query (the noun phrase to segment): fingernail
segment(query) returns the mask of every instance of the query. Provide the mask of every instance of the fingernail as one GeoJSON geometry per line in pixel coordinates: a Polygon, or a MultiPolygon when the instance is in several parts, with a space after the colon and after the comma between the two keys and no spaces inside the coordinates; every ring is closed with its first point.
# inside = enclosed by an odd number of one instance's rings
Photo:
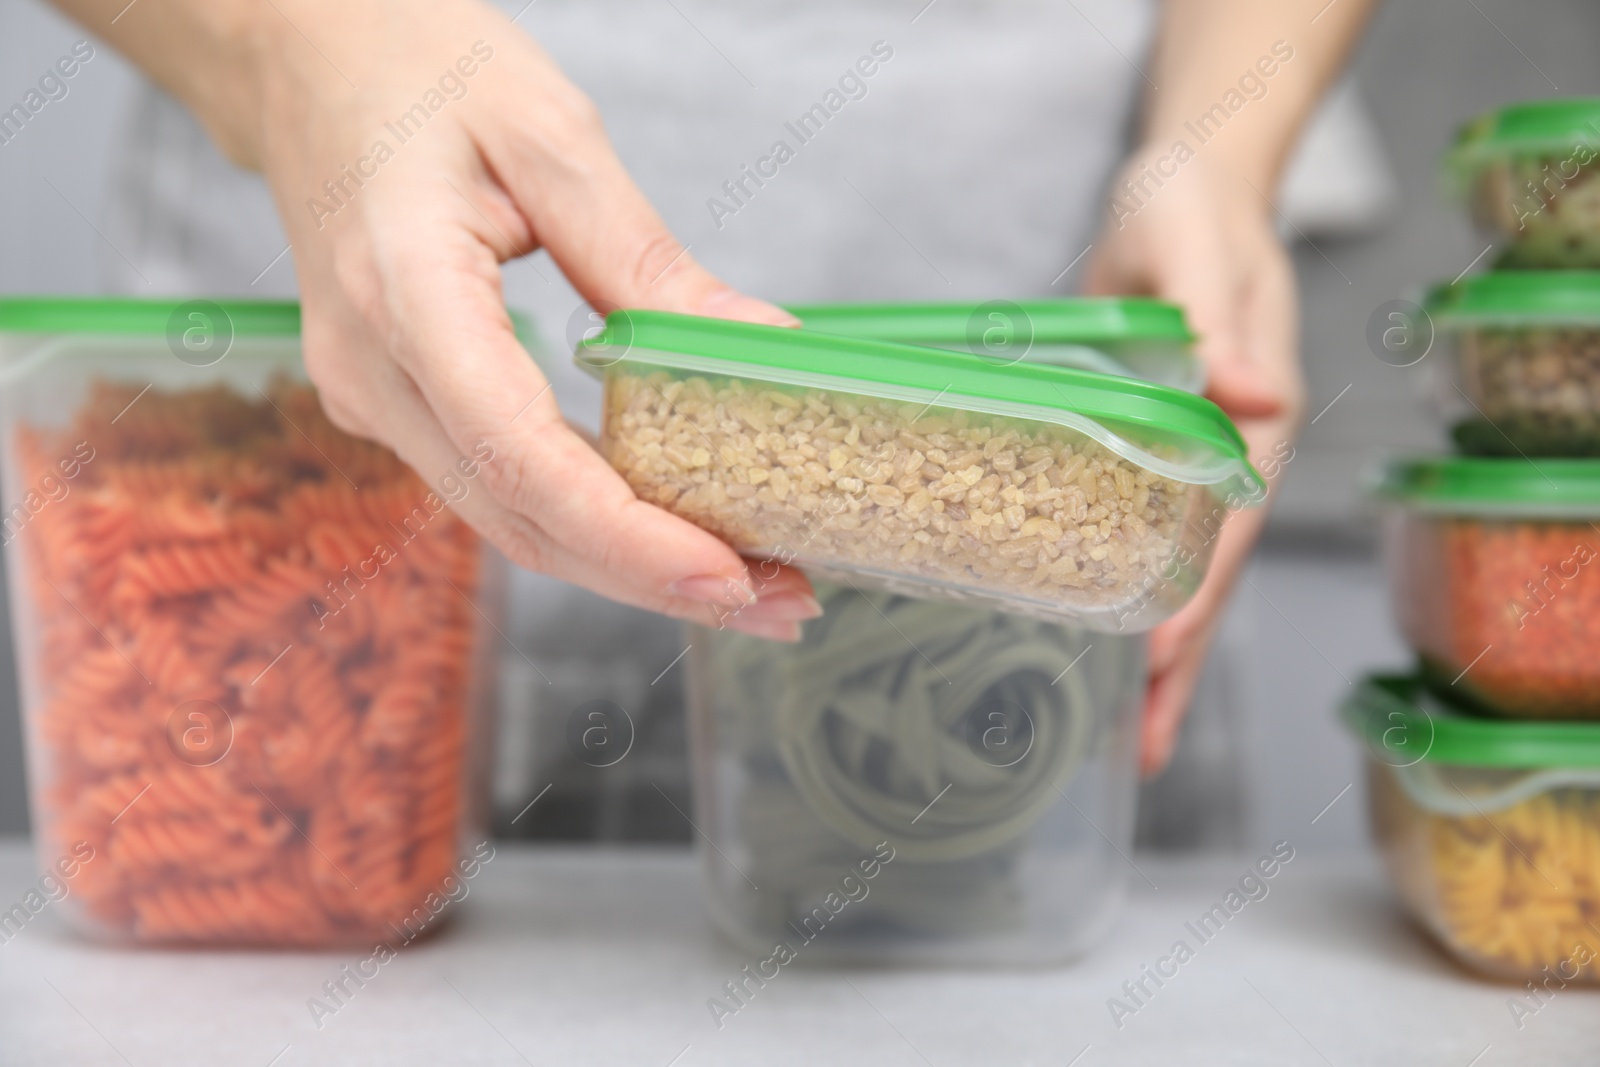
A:
{"type": "Polygon", "coordinates": [[[752,619],[743,613],[723,619],[723,627],[749,635],[775,641],[794,643],[801,639],[802,631],[799,622],[793,621],[752,619]]]}
{"type": "Polygon", "coordinates": [[[740,611],[740,616],[760,621],[799,621],[820,617],[824,611],[816,598],[804,592],[791,590],[771,594],[761,598],[754,604],[740,611]]]}
{"type": "Polygon", "coordinates": [[[723,575],[700,575],[680,580],[668,588],[669,595],[696,602],[716,606],[745,609],[757,602],[757,596],[746,580],[739,580],[723,575]]]}

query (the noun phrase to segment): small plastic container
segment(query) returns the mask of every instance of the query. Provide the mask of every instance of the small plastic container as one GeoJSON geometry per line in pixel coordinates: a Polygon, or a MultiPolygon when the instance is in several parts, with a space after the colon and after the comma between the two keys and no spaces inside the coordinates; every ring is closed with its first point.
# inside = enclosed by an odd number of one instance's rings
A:
{"type": "Polygon", "coordinates": [[[601,335],[579,346],[578,360],[605,380],[602,451],[641,497],[715,533],[745,555],[798,564],[817,576],[868,584],[911,595],[972,602],[1113,631],[1146,629],[1187,602],[1206,571],[1216,535],[1229,511],[1263,501],[1266,492],[1234,427],[1213,403],[1180,391],[1124,378],[1022,361],[1001,365],[938,349],[653,312],[614,312],[601,335]]]}
{"type": "Polygon", "coordinates": [[[1137,378],[1199,394],[1205,384],[1204,366],[1193,353],[1194,337],[1179,306],[1149,298],[1081,298],[973,303],[838,304],[789,307],[805,330],[963,351],[1002,365],[1024,359],[1042,363],[1137,378]]]}
{"type": "Polygon", "coordinates": [[[1600,163],[1600,97],[1525,102],[1482,115],[1462,128],[1446,160],[1446,170],[1458,194],[1467,201],[1473,220],[1507,246],[1499,266],[1542,269],[1600,268],[1600,163]]]}
{"type": "Polygon", "coordinates": [[[0,299],[0,416],[8,571],[38,860],[66,885],[62,911],[86,933],[122,942],[317,946],[404,941],[430,931],[489,852],[473,782],[483,745],[493,604],[490,555],[447,505],[467,495],[492,453],[482,450],[422,479],[384,449],[341,433],[326,418],[300,367],[298,306],[256,302],[0,299]]]}
{"type": "Polygon", "coordinates": [[[1600,984],[1600,869],[1600,724],[1496,722],[1468,717],[1433,697],[1416,678],[1379,675],[1365,681],[1341,708],[1345,722],[1367,745],[1370,822],[1392,880],[1406,906],[1449,952],[1472,969],[1505,979],[1539,985],[1541,998],[1568,982],[1600,984]]]}
{"type": "Polygon", "coordinates": [[[1441,457],[1395,461],[1384,470],[1373,491],[1385,505],[1385,544],[1394,610],[1403,633],[1421,658],[1431,683],[1489,714],[1522,718],[1600,718],[1600,531],[1600,460],[1502,460],[1441,457]]]}
{"type": "Polygon", "coordinates": [[[787,646],[724,630],[690,629],[689,716],[700,850],[713,922],[742,949],[778,967],[791,962],[1046,964],[1079,955],[1107,930],[1121,904],[1129,874],[1136,782],[1136,741],[1144,678],[1143,637],[1103,635],[1012,615],[824,584],[818,588],[826,613],[806,626],[803,642],[787,646]]]}
{"type": "Polygon", "coordinates": [[[1425,302],[1437,333],[1443,358],[1434,363],[1432,385],[1436,404],[1449,422],[1455,442],[1466,454],[1532,457],[1555,456],[1600,456],[1600,271],[1490,272],[1434,289],[1425,302]]]}

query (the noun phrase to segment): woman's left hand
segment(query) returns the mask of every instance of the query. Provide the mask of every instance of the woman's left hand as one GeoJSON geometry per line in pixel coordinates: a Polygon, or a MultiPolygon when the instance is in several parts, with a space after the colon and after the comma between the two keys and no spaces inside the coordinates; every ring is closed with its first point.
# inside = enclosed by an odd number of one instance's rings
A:
{"type": "MultiPolygon", "coordinates": [[[[1136,198],[1121,190],[1123,179],[1137,180],[1162,153],[1158,150],[1135,153],[1110,191],[1121,203],[1094,244],[1086,289],[1093,294],[1149,294],[1183,306],[1198,338],[1197,351],[1207,371],[1207,395],[1234,419],[1248,444],[1252,461],[1270,483],[1292,455],[1292,438],[1303,413],[1305,394],[1299,363],[1297,294],[1291,262],[1272,225],[1273,208],[1262,193],[1232,172],[1208,164],[1203,149],[1158,186],[1148,179],[1136,198]]],[[[1141,736],[1141,768],[1149,776],[1167,764],[1227,598],[1265,524],[1264,506],[1231,515],[1218,538],[1209,574],[1190,604],[1150,633],[1150,675],[1141,736]]]]}

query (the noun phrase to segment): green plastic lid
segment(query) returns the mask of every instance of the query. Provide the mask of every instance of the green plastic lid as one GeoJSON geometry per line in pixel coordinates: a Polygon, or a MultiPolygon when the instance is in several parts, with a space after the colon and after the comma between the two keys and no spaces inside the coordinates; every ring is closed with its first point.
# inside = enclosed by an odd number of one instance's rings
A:
{"type": "Polygon", "coordinates": [[[1444,327],[1488,325],[1552,324],[1600,324],[1600,271],[1581,270],[1525,271],[1491,271],[1431,289],[1425,300],[1425,308],[1436,324],[1444,327]]]}
{"type": "MultiPolygon", "coordinates": [[[[152,299],[113,297],[38,296],[30,297],[0,297],[0,332],[57,335],[109,335],[162,336],[178,322],[177,316],[189,310],[205,310],[225,316],[236,336],[269,337],[298,337],[301,331],[300,304],[294,301],[231,299],[152,299]]],[[[509,312],[517,336],[526,346],[534,340],[533,323],[529,316],[514,310],[509,312]]]]}
{"type": "Polygon", "coordinates": [[[1183,391],[1130,378],[1023,361],[1002,363],[952,351],[848,336],[651,311],[616,311],[607,316],[604,330],[577,346],[578,364],[596,373],[627,359],[699,374],[722,375],[1049,422],[1084,432],[1118,454],[1162,476],[1190,484],[1223,485],[1252,504],[1265,497],[1265,487],[1235,426],[1214,403],[1183,391]],[[1179,457],[1151,455],[1146,445],[1159,445],[1182,453],[1179,457]]]}
{"type": "Polygon", "coordinates": [[[1374,675],[1366,678],[1342,704],[1339,713],[1349,729],[1365,741],[1372,754],[1393,766],[1406,766],[1425,761],[1466,766],[1518,769],[1600,767],[1600,722],[1553,722],[1526,720],[1499,720],[1471,717],[1430,692],[1415,675],[1374,675]]]}
{"type": "Polygon", "coordinates": [[[1480,115],[1463,126],[1458,132],[1449,155],[1450,162],[1462,166],[1471,166],[1487,160],[1511,155],[1569,151],[1579,145],[1600,146],[1600,98],[1577,97],[1523,102],[1480,115]]]}
{"type": "Polygon", "coordinates": [[[163,335],[181,307],[204,304],[225,313],[239,336],[298,336],[300,332],[300,310],[297,302],[243,300],[193,301],[154,299],[38,296],[0,299],[0,333],[163,335]]]}
{"type": "Polygon", "coordinates": [[[990,325],[990,314],[1021,320],[1013,325],[1029,330],[1033,342],[1087,344],[1142,341],[1162,341],[1187,344],[1195,340],[1180,306],[1149,298],[1067,298],[1047,300],[933,303],[842,304],[792,306],[787,309],[801,320],[802,328],[863,338],[938,345],[959,344],[975,339],[990,325]]]}
{"type": "Polygon", "coordinates": [[[1480,458],[1448,456],[1398,458],[1381,467],[1368,488],[1374,497],[1431,513],[1444,514],[1589,519],[1600,516],[1600,460],[1556,458],[1480,458]]]}
{"type": "Polygon", "coordinates": [[[1153,299],[1135,298],[1060,298],[1015,302],[1000,299],[983,302],[840,304],[790,307],[804,329],[829,334],[924,345],[965,352],[993,361],[1025,360],[1136,378],[1197,393],[1203,391],[1206,370],[1191,350],[1194,337],[1179,306],[1153,299]]]}

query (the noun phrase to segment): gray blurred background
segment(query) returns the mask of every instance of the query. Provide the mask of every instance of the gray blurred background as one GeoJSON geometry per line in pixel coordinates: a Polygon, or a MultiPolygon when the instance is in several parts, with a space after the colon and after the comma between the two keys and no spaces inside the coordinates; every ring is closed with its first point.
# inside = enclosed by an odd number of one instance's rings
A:
{"type": "MultiPolygon", "coordinates": [[[[1361,472],[1384,452],[1441,445],[1410,375],[1372,357],[1363,334],[1375,307],[1426,282],[1451,279],[1474,263],[1486,244],[1439,195],[1436,162],[1456,125],[1478,112],[1524,97],[1600,93],[1600,6],[1578,0],[1394,0],[1372,26],[1322,145],[1311,145],[1279,201],[1314,244],[1296,237],[1312,415],[1288,472],[1270,531],[1233,603],[1172,770],[1145,789],[1139,831],[1144,847],[1239,847],[1288,836],[1313,849],[1353,847],[1363,838],[1362,809],[1356,748],[1336,726],[1332,708],[1364,670],[1407,660],[1389,617],[1371,520],[1357,494],[1361,472]]],[[[660,794],[687,808],[680,664],[667,670],[683,643],[671,625],[624,609],[598,607],[584,594],[533,576],[517,576],[502,680],[501,735],[493,781],[502,833],[574,839],[687,841],[691,830],[660,794]],[[605,770],[579,764],[567,750],[563,731],[572,709],[597,698],[627,707],[638,732],[633,757],[605,770]],[[576,604],[571,612],[526,610],[564,597],[576,604]]],[[[107,48],[14,141],[0,147],[0,293],[101,292],[127,265],[105,237],[114,131],[124,129],[137,77],[107,48]]],[[[83,34],[35,0],[8,0],[0,9],[0,102],[16,99],[83,34]]],[[[9,633],[0,643],[0,834],[26,833],[28,818],[9,633]]],[[[577,303],[569,290],[542,281],[557,274],[544,255],[507,269],[508,302],[539,313],[547,361],[564,362],[566,315],[577,303]]],[[[648,193],[653,185],[640,130],[612,128],[620,149],[648,193]]],[[[701,204],[657,202],[680,233],[704,212],[701,204]]],[[[582,63],[556,52],[604,106],[605,85],[584,83],[582,63]]],[[[718,249],[696,245],[696,255],[718,270],[718,249]]],[[[521,22],[537,36],[541,7],[521,22]]],[[[281,264],[263,287],[286,284],[281,264]]]]}

